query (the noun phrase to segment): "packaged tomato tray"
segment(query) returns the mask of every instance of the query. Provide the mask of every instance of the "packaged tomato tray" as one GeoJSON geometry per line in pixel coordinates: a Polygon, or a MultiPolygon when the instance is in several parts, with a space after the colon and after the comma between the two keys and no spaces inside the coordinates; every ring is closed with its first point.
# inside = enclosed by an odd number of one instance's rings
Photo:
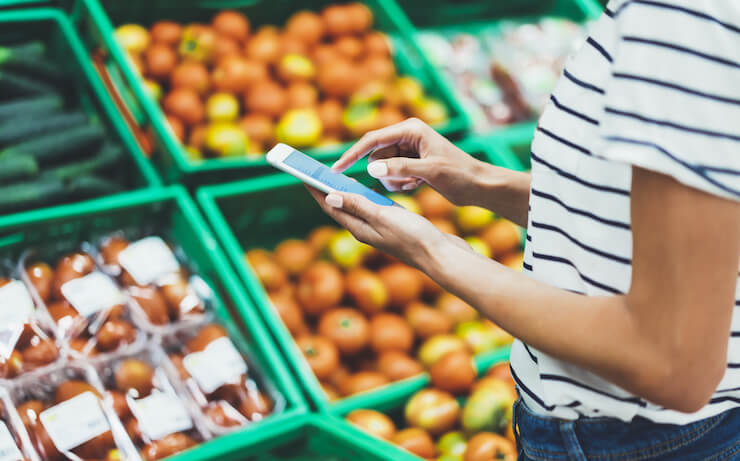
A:
{"type": "Polygon", "coordinates": [[[61,354],[55,341],[51,323],[36,306],[32,296],[24,283],[17,277],[9,264],[0,264],[0,380],[14,378],[26,372],[50,365],[58,360],[61,354]]]}
{"type": "Polygon", "coordinates": [[[34,448],[42,461],[53,461],[91,459],[111,461],[116,460],[136,460],[139,456],[112,408],[103,402],[103,387],[93,368],[78,361],[58,365],[46,370],[30,373],[15,381],[10,388],[10,398],[34,448]]]}
{"type": "Polygon", "coordinates": [[[31,447],[31,442],[25,429],[17,413],[14,409],[9,395],[5,389],[0,386],[0,460],[5,461],[38,461],[39,459],[35,452],[31,447]]]}
{"type": "Polygon", "coordinates": [[[107,354],[146,340],[146,335],[135,326],[125,296],[116,283],[97,266],[87,243],[76,247],[33,248],[23,253],[20,262],[20,273],[38,303],[54,324],[58,342],[74,357],[90,357],[107,354]]]}
{"type": "Polygon", "coordinates": [[[215,322],[211,316],[206,316],[195,326],[186,325],[181,327],[162,339],[165,350],[173,367],[193,401],[198,405],[204,415],[207,428],[215,435],[223,434],[235,429],[263,419],[270,414],[280,412],[285,405],[284,398],[267,383],[258,382],[255,377],[264,375],[257,370],[251,370],[254,364],[243,344],[235,344],[223,326],[215,322]]]}
{"type": "Polygon", "coordinates": [[[172,324],[196,322],[200,320],[208,307],[212,293],[205,281],[189,269],[186,256],[182,250],[157,235],[134,236],[122,231],[106,237],[99,242],[97,258],[106,273],[117,279],[131,299],[135,317],[142,328],[149,332],[157,334],[166,334],[172,324]]]}
{"type": "Polygon", "coordinates": [[[175,454],[197,445],[210,438],[199,409],[193,402],[183,395],[184,388],[177,389],[170,377],[175,375],[175,368],[164,369],[169,365],[165,353],[158,345],[152,343],[126,354],[120,354],[106,363],[98,362],[95,367],[106,391],[105,399],[114,410],[143,459],[148,460],[158,460],[175,454]]]}

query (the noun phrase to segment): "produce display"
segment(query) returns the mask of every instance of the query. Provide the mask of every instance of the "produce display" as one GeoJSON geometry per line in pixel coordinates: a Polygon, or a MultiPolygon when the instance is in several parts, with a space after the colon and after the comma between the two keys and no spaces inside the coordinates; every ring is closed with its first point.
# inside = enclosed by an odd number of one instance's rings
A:
{"type": "Polygon", "coordinates": [[[107,274],[117,279],[131,297],[135,311],[142,319],[143,329],[152,332],[162,332],[164,325],[201,318],[206,309],[206,303],[194,288],[205,284],[199,277],[189,275],[186,265],[180,263],[171,250],[172,246],[156,236],[150,236],[132,243],[121,234],[116,234],[105,239],[100,245],[100,261],[107,274]],[[159,270],[151,271],[154,266],[159,266],[159,270]]]}
{"type": "Polygon", "coordinates": [[[145,460],[158,460],[177,453],[201,443],[209,437],[208,431],[200,429],[187,407],[187,402],[179,396],[164,370],[166,359],[160,348],[147,348],[137,353],[122,356],[100,367],[99,373],[106,391],[105,395],[125,429],[129,437],[145,460]]]}
{"type": "Polygon", "coordinates": [[[183,24],[167,20],[156,21],[148,28],[135,24],[123,24],[116,29],[116,37],[129,56],[130,62],[141,75],[149,95],[160,103],[172,134],[184,144],[191,159],[262,155],[278,141],[300,148],[327,146],[357,138],[366,132],[416,116],[433,125],[447,121],[447,108],[442,102],[426,95],[423,87],[414,77],[398,75],[389,38],[382,32],[372,29],[374,19],[372,11],[362,3],[332,4],[317,12],[304,10],[295,13],[279,28],[273,25],[255,25],[241,12],[230,10],[219,11],[208,23],[183,24]]]}
{"type": "Polygon", "coordinates": [[[255,380],[248,375],[248,365],[229,338],[224,328],[216,323],[205,322],[194,329],[189,327],[181,328],[163,342],[170,360],[195,401],[205,414],[209,429],[216,434],[222,434],[236,427],[247,425],[251,422],[260,420],[272,413],[275,402],[260,388],[255,380]]]}
{"type": "Polygon", "coordinates": [[[109,461],[127,459],[134,455],[120,423],[102,402],[103,396],[100,384],[92,369],[83,365],[66,364],[35,376],[31,376],[23,386],[16,386],[11,389],[11,398],[39,457],[43,461],[89,459],[99,459],[109,461]]]}
{"type": "Polygon", "coordinates": [[[582,41],[585,34],[585,28],[566,19],[545,18],[535,22],[519,22],[509,21],[481,28],[467,27],[463,29],[427,30],[419,33],[417,37],[423,50],[435,67],[441,70],[453,88],[456,96],[472,119],[474,131],[483,133],[500,126],[528,120],[534,120],[544,107],[560,75],[566,59],[582,41]]]}
{"type": "Polygon", "coordinates": [[[41,245],[23,252],[15,268],[7,263],[0,279],[0,380],[10,393],[11,408],[16,408],[33,444],[34,452],[43,461],[84,460],[161,459],[260,420],[285,408],[283,397],[260,378],[238,337],[233,339],[212,313],[213,295],[207,283],[192,270],[186,254],[178,245],[154,234],[126,229],[89,242],[41,245]]]}
{"type": "Polygon", "coordinates": [[[116,193],[128,188],[130,179],[121,174],[127,155],[118,139],[110,134],[100,120],[87,114],[79,103],[79,96],[72,91],[72,76],[65,73],[56,62],[47,56],[45,43],[35,41],[9,46],[0,46],[0,214],[116,193]]]}
{"type": "Polygon", "coordinates": [[[500,363],[489,369],[487,373],[477,379],[472,357],[464,352],[449,352],[443,358],[447,366],[432,370],[432,387],[416,392],[405,404],[402,410],[397,408],[387,414],[371,409],[357,409],[345,415],[347,421],[374,436],[388,441],[421,458],[442,461],[485,461],[500,460],[513,461],[517,458],[512,422],[512,406],[517,397],[514,382],[510,375],[508,362],[500,363]]]}
{"type": "Polygon", "coordinates": [[[36,460],[31,443],[25,430],[22,426],[20,419],[14,412],[10,397],[4,389],[0,389],[0,452],[9,459],[24,461],[36,460]]]}
{"type": "MultiPolygon", "coordinates": [[[[271,301],[330,400],[348,396],[416,375],[431,367],[447,352],[455,350],[481,354],[509,344],[512,338],[493,323],[480,317],[474,309],[458,298],[446,292],[423,273],[359,242],[346,231],[323,225],[302,239],[288,239],[277,245],[272,252],[258,248],[249,250],[244,257],[264,287],[271,301]]],[[[511,267],[521,268],[521,230],[511,222],[497,218],[489,211],[475,207],[457,208],[431,188],[423,188],[412,197],[392,193],[390,197],[408,209],[423,214],[443,231],[461,236],[476,250],[511,267]]]]}
{"type": "Polygon", "coordinates": [[[2,333],[0,343],[0,379],[10,379],[53,363],[60,357],[59,347],[54,340],[54,331],[40,321],[35,304],[30,293],[22,281],[16,278],[0,276],[0,333],[2,333]]]}
{"type": "Polygon", "coordinates": [[[109,353],[143,338],[132,322],[129,310],[120,289],[104,274],[96,266],[93,256],[84,251],[69,252],[54,260],[46,261],[38,256],[36,250],[32,250],[22,257],[21,264],[24,268],[23,276],[32,288],[32,292],[52,321],[56,330],[56,336],[70,348],[73,355],[94,356],[100,353],[109,353]],[[54,269],[49,263],[54,264],[54,269]]]}

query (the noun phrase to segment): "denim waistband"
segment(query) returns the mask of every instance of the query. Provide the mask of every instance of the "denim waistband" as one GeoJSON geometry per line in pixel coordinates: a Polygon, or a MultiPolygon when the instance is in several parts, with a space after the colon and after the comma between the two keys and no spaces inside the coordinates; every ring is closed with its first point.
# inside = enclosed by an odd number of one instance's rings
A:
{"type": "Polygon", "coordinates": [[[613,418],[582,418],[575,421],[544,417],[533,412],[520,398],[515,404],[514,413],[515,432],[519,441],[520,459],[557,461],[562,460],[584,461],[589,460],[608,461],[669,460],[680,461],[719,460],[740,459],[740,409],[733,409],[716,416],[685,425],[658,424],[638,416],[629,424],[613,418]]]}

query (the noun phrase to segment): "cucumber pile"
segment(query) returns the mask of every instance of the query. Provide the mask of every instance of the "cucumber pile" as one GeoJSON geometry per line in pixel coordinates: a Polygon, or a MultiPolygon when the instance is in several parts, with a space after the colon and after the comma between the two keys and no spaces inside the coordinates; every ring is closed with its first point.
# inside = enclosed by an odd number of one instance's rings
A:
{"type": "Polygon", "coordinates": [[[70,78],[46,56],[45,44],[35,41],[15,46],[0,46],[0,214],[105,195],[121,191],[126,186],[121,183],[121,167],[127,156],[119,141],[110,136],[100,121],[92,118],[80,108],[68,103],[76,100],[75,95],[69,95],[70,78]]]}

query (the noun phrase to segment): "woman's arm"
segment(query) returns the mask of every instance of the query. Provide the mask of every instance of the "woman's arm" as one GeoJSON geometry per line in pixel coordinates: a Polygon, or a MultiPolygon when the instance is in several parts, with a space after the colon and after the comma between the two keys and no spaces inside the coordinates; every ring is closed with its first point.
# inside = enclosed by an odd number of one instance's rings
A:
{"type": "Polygon", "coordinates": [[[425,271],[441,285],[468,302],[507,331],[543,352],[585,368],[637,395],[657,404],[684,412],[696,411],[706,404],[724,374],[727,364],[727,349],[740,257],[740,205],[682,185],[665,176],[633,167],[632,212],[633,248],[632,286],[626,295],[590,297],[573,294],[533,280],[479,255],[429,229],[422,219],[392,208],[375,206],[361,197],[350,194],[332,194],[320,202],[325,210],[361,240],[398,256],[425,271]]]}
{"type": "Polygon", "coordinates": [[[494,166],[476,159],[461,150],[422,121],[412,118],[383,129],[368,132],[343,155],[332,167],[338,171],[343,171],[364,156],[369,155],[370,164],[367,169],[371,175],[381,180],[388,190],[395,191],[415,189],[423,181],[457,205],[474,205],[487,208],[522,226],[527,224],[530,178],[529,174],[494,166]]]}

